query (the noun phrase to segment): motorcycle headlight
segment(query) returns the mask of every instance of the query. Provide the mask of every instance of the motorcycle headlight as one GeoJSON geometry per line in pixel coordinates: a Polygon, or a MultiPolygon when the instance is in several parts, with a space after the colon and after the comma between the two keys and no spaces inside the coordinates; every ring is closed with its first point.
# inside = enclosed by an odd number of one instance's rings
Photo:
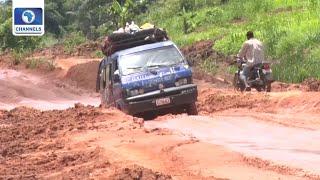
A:
{"type": "Polygon", "coordinates": [[[186,78],[182,78],[184,79],[180,79],[175,82],[176,87],[182,86],[188,84],[188,79],[186,78]]]}
{"type": "Polygon", "coordinates": [[[134,89],[132,90],[127,90],[127,95],[130,96],[130,97],[139,95],[144,94],[144,90],[142,89],[134,89]]]}

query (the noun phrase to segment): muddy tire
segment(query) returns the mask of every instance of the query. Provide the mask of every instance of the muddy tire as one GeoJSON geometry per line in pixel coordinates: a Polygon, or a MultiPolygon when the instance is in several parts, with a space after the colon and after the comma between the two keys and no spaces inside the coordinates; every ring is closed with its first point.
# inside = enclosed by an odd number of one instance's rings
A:
{"type": "Polygon", "coordinates": [[[245,90],[245,86],[243,82],[241,80],[238,74],[239,73],[235,73],[233,81],[233,85],[235,90],[243,92],[245,90]]]}
{"type": "Polygon", "coordinates": [[[106,108],[106,104],[105,97],[104,96],[100,94],[100,107],[105,108],[106,108]]]}
{"type": "Polygon", "coordinates": [[[259,92],[261,92],[265,89],[262,87],[256,87],[256,90],[259,92]]]}
{"type": "Polygon", "coordinates": [[[266,92],[271,92],[271,83],[269,82],[267,83],[266,84],[266,92]]]}
{"type": "Polygon", "coordinates": [[[186,107],[187,114],[190,115],[198,115],[198,111],[195,103],[193,103],[191,104],[186,107]]]}

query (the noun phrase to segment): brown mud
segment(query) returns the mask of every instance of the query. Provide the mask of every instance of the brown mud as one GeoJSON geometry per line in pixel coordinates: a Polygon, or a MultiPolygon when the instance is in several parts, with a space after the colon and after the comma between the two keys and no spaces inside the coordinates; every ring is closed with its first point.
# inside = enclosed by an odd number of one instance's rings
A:
{"type": "MultiPolygon", "coordinates": [[[[35,70],[13,69],[0,62],[0,110],[0,120],[0,179],[144,179],[320,179],[320,158],[318,152],[320,145],[316,140],[320,138],[320,93],[316,92],[317,82],[312,79],[303,84],[291,85],[276,82],[273,86],[274,93],[259,93],[255,91],[242,93],[234,91],[226,78],[197,73],[195,82],[198,86],[199,94],[197,105],[199,116],[189,116],[185,114],[168,114],[149,121],[126,115],[115,109],[99,108],[99,95],[95,94],[96,72],[99,60],[86,57],[60,57],[58,52],[45,52],[36,56],[54,56],[57,69],[48,73],[35,70]]],[[[204,41],[184,49],[188,57],[195,61],[220,55],[212,51],[212,42],[204,41]]]]}
{"type": "Polygon", "coordinates": [[[308,88],[305,90],[310,91],[318,91],[319,93],[320,89],[320,80],[313,78],[308,78],[310,79],[306,79],[302,84],[306,86],[308,88]]]}
{"type": "Polygon", "coordinates": [[[97,73],[96,73],[99,66],[99,61],[92,61],[90,62],[81,64],[71,67],[68,71],[65,77],[67,80],[71,80],[72,82],[76,84],[77,87],[81,87],[80,88],[89,90],[93,92],[96,90],[96,83],[97,73]]]}
{"type": "Polygon", "coordinates": [[[111,109],[100,109],[89,106],[86,107],[77,103],[75,107],[62,111],[42,111],[26,108],[17,108],[10,111],[1,111],[0,125],[0,159],[1,163],[0,168],[0,178],[9,179],[29,179],[48,178],[52,179],[61,178],[78,178],[82,179],[102,177],[108,177],[112,179],[118,179],[125,178],[132,179],[136,178],[149,179],[171,179],[171,177],[139,166],[128,166],[115,164],[110,163],[104,153],[102,148],[91,146],[76,147],[71,144],[69,135],[91,131],[97,131],[101,130],[116,133],[124,129],[128,131],[136,129],[141,129],[140,125],[134,122],[133,118],[111,109]]]}

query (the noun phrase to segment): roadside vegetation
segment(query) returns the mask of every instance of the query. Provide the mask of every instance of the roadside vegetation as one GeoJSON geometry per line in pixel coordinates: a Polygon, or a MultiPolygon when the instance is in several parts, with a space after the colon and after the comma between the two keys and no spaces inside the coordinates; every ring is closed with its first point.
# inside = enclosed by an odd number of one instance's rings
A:
{"type": "Polygon", "coordinates": [[[0,1],[0,51],[11,50],[15,49],[16,53],[28,51],[32,51],[36,49],[50,47],[57,44],[62,44],[67,52],[72,51],[76,46],[89,40],[96,40],[100,37],[112,32],[119,27],[124,25],[125,22],[135,15],[138,15],[145,12],[148,4],[152,3],[155,0],[92,0],[88,1],[76,0],[45,0],[45,28],[46,34],[42,37],[14,37],[12,34],[12,15],[11,0],[7,0],[5,1],[0,1]]]}
{"type": "MultiPolygon", "coordinates": [[[[212,0],[201,1],[193,0],[162,0],[153,5],[141,19],[152,22],[161,27],[165,27],[174,41],[181,46],[189,45],[197,41],[210,39],[215,40],[214,49],[226,55],[236,55],[245,39],[245,33],[249,30],[253,30],[258,38],[265,42],[268,59],[274,63],[273,69],[276,79],[287,82],[300,82],[309,77],[313,77],[320,78],[320,1],[316,0],[306,0],[302,1],[290,0],[264,0],[260,1],[250,0],[245,1],[241,0],[224,1],[212,0]]],[[[212,64],[206,62],[207,66],[212,66],[212,64]]]]}
{"type": "MultiPolygon", "coordinates": [[[[227,56],[236,55],[245,39],[245,33],[249,30],[254,31],[257,37],[265,43],[269,62],[273,62],[274,75],[277,80],[288,82],[300,82],[310,77],[320,78],[320,0],[263,0],[259,1],[251,0],[146,0],[94,0],[90,1],[72,0],[62,0],[52,1],[46,0],[46,35],[42,37],[28,38],[12,37],[11,32],[11,10],[10,1],[0,5],[0,39],[4,39],[0,43],[1,52],[7,49],[14,49],[17,57],[17,63],[24,53],[40,48],[48,47],[58,44],[62,44],[66,52],[71,52],[76,46],[89,40],[96,40],[122,26],[128,21],[135,20],[139,24],[149,22],[166,29],[173,40],[180,46],[186,46],[201,40],[211,40],[215,41],[213,48],[217,51],[227,56]]],[[[204,60],[202,67],[213,74],[218,72],[216,61],[204,60]]],[[[102,57],[100,52],[92,52],[95,57],[102,57]]],[[[234,70],[234,67],[230,67],[226,71],[234,70]]]]}

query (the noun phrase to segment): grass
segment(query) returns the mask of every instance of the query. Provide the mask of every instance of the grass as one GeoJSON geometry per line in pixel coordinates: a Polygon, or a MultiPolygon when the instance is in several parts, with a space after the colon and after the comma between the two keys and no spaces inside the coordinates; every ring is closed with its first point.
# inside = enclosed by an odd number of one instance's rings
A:
{"type": "Polygon", "coordinates": [[[92,57],[97,58],[103,58],[105,56],[102,52],[101,50],[98,50],[94,52],[91,54],[92,57]]]}
{"type": "Polygon", "coordinates": [[[204,60],[200,65],[200,68],[204,70],[205,72],[210,74],[215,75],[218,71],[219,66],[218,66],[217,62],[209,58],[209,59],[204,60]]]}
{"type": "Polygon", "coordinates": [[[53,35],[48,33],[43,36],[39,45],[40,48],[45,48],[52,47],[57,44],[59,43],[59,39],[58,39],[53,35]]]}
{"type": "Polygon", "coordinates": [[[45,68],[47,70],[51,71],[55,69],[55,63],[53,59],[49,59],[44,57],[40,58],[28,58],[28,55],[29,57],[31,51],[21,50],[13,50],[12,53],[13,61],[12,59],[12,64],[15,65],[21,65],[21,64],[25,65],[26,68],[31,69],[45,68]]]}
{"type": "Polygon", "coordinates": [[[18,65],[24,62],[25,58],[27,57],[30,52],[26,50],[18,49],[16,49],[12,51],[13,62],[12,60],[13,65],[18,65]]]}
{"type": "Polygon", "coordinates": [[[51,71],[55,69],[55,63],[53,59],[44,58],[44,57],[42,58],[33,58],[25,60],[25,62],[26,68],[31,69],[45,68],[47,70],[51,71]]]}
{"type": "MultiPolygon", "coordinates": [[[[276,79],[285,82],[300,82],[309,77],[313,77],[320,78],[320,12],[320,0],[306,0],[302,1],[292,0],[262,0],[258,2],[254,0],[234,0],[222,5],[219,0],[195,1],[194,8],[189,8],[188,11],[182,11],[181,7],[186,0],[160,0],[149,8],[149,12],[140,17],[140,21],[153,23],[160,27],[164,28],[168,31],[171,38],[180,46],[188,45],[200,40],[216,39],[214,49],[226,55],[236,55],[245,39],[245,33],[249,30],[253,30],[258,38],[264,42],[266,49],[268,60],[281,63],[274,63],[273,68],[276,79]],[[184,28],[183,19],[188,16],[187,23],[192,30],[186,34],[184,28]]],[[[210,64],[204,64],[205,68],[214,70],[210,64]]]]}
{"type": "Polygon", "coordinates": [[[84,35],[80,32],[73,32],[64,39],[63,42],[65,52],[69,53],[69,54],[73,52],[75,48],[76,47],[81,44],[87,41],[86,40],[86,39],[84,35]]]}

